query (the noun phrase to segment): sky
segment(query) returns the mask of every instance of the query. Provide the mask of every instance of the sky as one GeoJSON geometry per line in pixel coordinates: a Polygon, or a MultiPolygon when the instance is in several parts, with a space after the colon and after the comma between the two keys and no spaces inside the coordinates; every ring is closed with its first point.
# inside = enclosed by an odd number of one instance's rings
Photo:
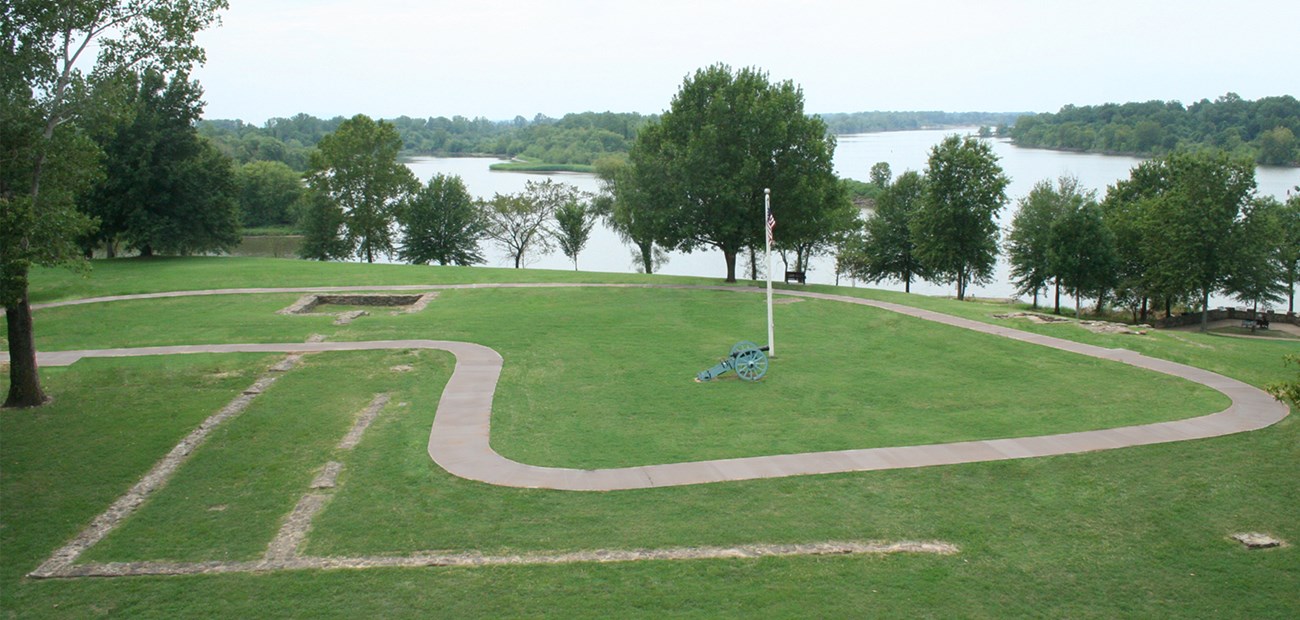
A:
{"type": "Polygon", "coordinates": [[[206,119],[240,119],[255,124],[303,112],[323,118],[363,113],[375,118],[461,116],[500,120],[588,111],[658,113],[664,111],[688,74],[715,63],[761,68],[774,81],[790,80],[803,89],[806,111],[816,113],[882,110],[1006,111],[1056,112],[1063,106],[1154,100],[1199,101],[1234,92],[1247,99],[1300,93],[1300,39],[1293,35],[1300,13],[1297,0],[1116,0],[845,1],[707,0],[231,0],[222,25],[199,34],[208,62],[192,74],[205,87],[206,119]]]}

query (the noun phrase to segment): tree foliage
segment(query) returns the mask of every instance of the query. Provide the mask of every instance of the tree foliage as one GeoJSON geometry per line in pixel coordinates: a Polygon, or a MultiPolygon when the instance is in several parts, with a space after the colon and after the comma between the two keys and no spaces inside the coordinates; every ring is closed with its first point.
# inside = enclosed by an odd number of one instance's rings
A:
{"type": "Polygon", "coordinates": [[[108,130],[100,145],[106,157],[106,176],[81,202],[83,210],[100,221],[98,233],[88,239],[87,249],[103,243],[112,251],[119,241],[147,256],[159,253],[183,255],[229,249],[239,242],[238,192],[232,162],[199,136],[192,123],[202,114],[201,88],[181,73],[169,79],[157,70],[146,70],[142,74],[121,76],[121,95],[126,104],[119,120],[108,130]]]}
{"type": "Polygon", "coordinates": [[[1175,101],[1154,101],[1094,106],[1066,106],[1054,114],[1021,115],[1011,130],[1013,141],[1022,146],[1149,155],[1165,154],[1178,149],[1215,148],[1249,158],[1261,164],[1300,165],[1300,101],[1289,95],[1262,98],[1255,101],[1244,100],[1233,92],[1212,101],[1204,99],[1186,107],[1175,101]]]}
{"type": "Polygon", "coordinates": [[[296,207],[303,200],[304,188],[301,176],[286,164],[279,161],[252,161],[239,167],[236,172],[236,180],[239,191],[240,219],[242,225],[246,227],[281,226],[294,224],[297,219],[296,207]]]}
{"type": "Polygon", "coordinates": [[[524,192],[517,194],[497,194],[483,205],[484,215],[487,221],[486,235],[511,256],[515,268],[523,268],[528,262],[529,256],[552,251],[551,236],[547,231],[547,226],[557,210],[563,205],[581,200],[582,193],[573,186],[548,180],[541,182],[527,181],[524,192]]]}
{"type": "Polygon", "coordinates": [[[596,215],[590,206],[581,201],[575,200],[562,205],[554,212],[555,227],[552,234],[564,255],[572,260],[576,271],[578,267],[578,256],[589,240],[591,231],[596,223],[596,215]]]}
{"type": "Polygon", "coordinates": [[[90,223],[75,210],[75,198],[98,176],[97,150],[87,136],[83,120],[99,114],[111,115],[118,104],[111,99],[93,99],[94,85],[109,77],[152,67],[164,72],[182,72],[203,59],[203,49],[194,43],[194,34],[216,21],[217,10],[227,7],[225,0],[91,0],[56,3],[34,0],[15,0],[4,5],[0,29],[0,125],[3,138],[0,189],[0,301],[5,305],[10,355],[10,386],[5,406],[34,406],[45,402],[36,367],[27,278],[31,264],[65,264],[78,254],[76,239],[89,231],[90,223]],[[92,64],[85,53],[98,54],[92,64]]]}
{"type": "Polygon", "coordinates": [[[735,72],[721,64],[698,70],[686,79],[662,118],[643,127],[630,154],[639,207],[655,211],[647,219],[657,225],[657,237],[665,246],[688,252],[704,246],[716,247],[725,256],[727,281],[735,281],[736,256],[744,249],[764,246],[764,188],[771,188],[773,214],[779,224],[778,242],[792,248],[814,241],[808,235],[826,233],[817,223],[829,209],[846,209],[843,191],[834,176],[831,159],[835,146],[821,120],[804,116],[802,92],[789,81],[772,84],[763,72],[746,68],[735,72]]]}
{"type": "Polygon", "coordinates": [[[1285,267],[1286,253],[1283,244],[1286,232],[1283,218],[1285,214],[1283,204],[1270,196],[1253,199],[1247,206],[1243,215],[1237,222],[1232,235],[1232,259],[1228,266],[1222,290],[1240,301],[1256,308],[1282,302],[1286,297],[1289,282],[1285,281],[1286,271],[1285,267]]]}
{"type": "Polygon", "coordinates": [[[1049,270],[1075,298],[1075,317],[1081,316],[1081,299],[1085,296],[1102,297],[1107,290],[1114,285],[1117,258],[1113,233],[1105,226],[1100,206],[1092,199],[1078,205],[1070,205],[1050,224],[1048,238],[1048,250],[1049,270]]]}
{"type": "Polygon", "coordinates": [[[383,121],[376,122],[364,115],[357,115],[340,125],[336,131],[322,138],[311,158],[307,181],[312,189],[337,205],[343,212],[343,235],[357,256],[367,262],[373,262],[378,255],[391,255],[394,250],[392,228],[397,207],[406,196],[418,188],[418,183],[408,168],[397,161],[401,141],[394,127],[383,121]]]}
{"type": "Polygon", "coordinates": [[[482,213],[459,176],[437,174],[402,207],[397,218],[404,238],[399,253],[402,260],[412,263],[468,266],[485,262],[478,244],[485,234],[486,223],[482,213]]]}
{"type": "Polygon", "coordinates": [[[639,192],[626,157],[607,157],[595,162],[596,172],[602,183],[602,190],[593,200],[592,207],[619,236],[626,243],[633,245],[634,260],[641,273],[654,273],[667,260],[666,254],[657,244],[656,234],[659,228],[654,219],[656,212],[644,203],[644,195],[639,192]]]}
{"type": "Polygon", "coordinates": [[[877,199],[874,212],[865,222],[864,233],[860,246],[845,260],[844,271],[856,278],[872,282],[891,280],[902,282],[909,293],[912,280],[928,279],[932,275],[916,254],[912,231],[912,223],[925,198],[925,178],[917,171],[906,171],[891,183],[887,184],[877,199]]]}
{"type": "Polygon", "coordinates": [[[912,222],[917,254],[938,280],[956,284],[958,299],[964,299],[969,284],[991,281],[998,250],[998,230],[996,216],[1006,201],[1005,189],[1009,182],[999,165],[990,145],[975,138],[952,135],[933,148],[928,158],[926,197],[912,222]]]}
{"type": "MultiPolygon", "coordinates": [[[[1034,307],[1038,307],[1038,296],[1059,274],[1052,269],[1049,253],[1051,227],[1065,213],[1081,208],[1084,204],[1095,200],[1095,192],[1082,189],[1077,178],[1067,176],[1059,179],[1056,185],[1046,180],[1037,182],[1029,193],[1019,200],[1019,208],[1012,221],[1007,241],[1007,248],[1011,279],[1018,294],[1032,294],[1034,307]]],[[[1056,309],[1059,314],[1059,294],[1056,309]]]]}

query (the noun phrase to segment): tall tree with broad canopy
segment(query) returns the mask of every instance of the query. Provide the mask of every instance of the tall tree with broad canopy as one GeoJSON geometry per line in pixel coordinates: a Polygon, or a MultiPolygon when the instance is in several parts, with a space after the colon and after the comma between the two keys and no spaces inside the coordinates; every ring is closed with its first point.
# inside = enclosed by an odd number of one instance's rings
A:
{"type": "Polygon", "coordinates": [[[905,292],[909,292],[912,280],[929,278],[931,274],[917,256],[911,230],[911,222],[925,197],[925,179],[919,172],[909,170],[900,175],[894,182],[886,184],[876,202],[874,213],[866,220],[861,248],[847,266],[847,272],[856,278],[875,283],[885,279],[904,282],[905,292]]]}
{"type": "Polygon", "coordinates": [[[826,233],[818,228],[823,211],[841,208],[842,191],[833,172],[832,159],[835,143],[820,118],[804,115],[802,91],[789,81],[772,84],[765,73],[748,67],[735,72],[721,63],[688,75],[667,112],[641,129],[629,155],[637,191],[643,198],[637,206],[656,212],[647,219],[656,223],[659,239],[668,247],[687,252],[706,246],[718,249],[724,255],[727,282],[736,281],[736,257],[743,249],[764,246],[764,188],[771,188],[772,212],[778,223],[777,241],[795,248],[807,235],[826,233]]]}
{"type": "Polygon", "coordinates": [[[1056,279],[1055,312],[1060,314],[1060,291],[1059,274],[1053,272],[1049,258],[1049,238],[1052,225],[1065,213],[1078,209],[1088,202],[1095,201],[1095,191],[1082,189],[1077,178],[1063,175],[1054,186],[1051,181],[1044,180],[1036,183],[1029,193],[1019,200],[1019,208],[1012,222],[1007,245],[1011,279],[1017,294],[1032,294],[1033,307],[1037,309],[1039,295],[1052,281],[1056,279]]]}
{"type": "Polygon", "coordinates": [[[999,165],[990,145],[976,138],[951,135],[933,148],[928,160],[926,196],[913,221],[913,231],[918,255],[939,280],[956,284],[958,300],[964,300],[970,283],[982,284],[991,281],[998,251],[998,228],[996,216],[1007,201],[1005,190],[1009,181],[999,165]]]}
{"type": "Polygon", "coordinates": [[[82,209],[100,222],[99,232],[91,241],[106,243],[111,250],[119,239],[145,257],[160,253],[187,255],[229,249],[240,241],[237,190],[233,162],[197,133],[194,124],[202,114],[201,88],[181,73],[168,78],[155,69],[123,77],[120,91],[128,105],[123,116],[100,142],[106,159],[106,177],[82,200],[82,209]]]}
{"type": "Polygon", "coordinates": [[[1169,298],[1195,296],[1202,310],[1202,329],[1207,329],[1209,295],[1222,288],[1234,260],[1234,231],[1255,190],[1254,163],[1246,158],[1236,158],[1222,151],[1176,151],[1167,155],[1142,162],[1130,173],[1130,184],[1116,192],[1128,195],[1146,211],[1145,233],[1146,251],[1152,255],[1146,266],[1156,286],[1169,298]]]}
{"type": "Polygon", "coordinates": [[[1095,200],[1089,200],[1083,204],[1067,206],[1064,212],[1050,224],[1048,238],[1048,252],[1049,270],[1075,298],[1075,317],[1081,317],[1081,300],[1086,295],[1096,295],[1099,299],[1115,281],[1117,260],[1113,233],[1104,224],[1101,210],[1095,200]]]}
{"type": "Polygon", "coordinates": [[[217,11],[227,7],[226,0],[87,0],[55,3],[43,0],[13,0],[5,4],[0,29],[0,136],[0,293],[0,301],[5,307],[10,357],[10,385],[4,406],[19,407],[38,406],[46,400],[38,377],[27,276],[32,264],[49,265],[76,263],[81,255],[76,239],[88,233],[94,224],[76,211],[75,200],[99,175],[98,149],[86,135],[82,120],[94,114],[111,114],[119,101],[91,98],[95,83],[126,73],[153,67],[165,73],[184,71],[203,60],[203,49],[194,43],[194,33],[218,21],[217,11]],[[98,54],[92,64],[87,52],[98,54]]]}
{"type": "Polygon", "coordinates": [[[361,113],[342,123],[334,132],[323,137],[312,155],[306,181],[311,188],[337,205],[343,212],[343,234],[357,257],[371,264],[378,255],[391,256],[394,250],[392,229],[398,205],[410,194],[418,190],[419,184],[409,169],[396,160],[402,145],[401,139],[394,125],[381,120],[376,122],[361,113]]]}
{"type": "Polygon", "coordinates": [[[468,266],[485,262],[480,250],[479,242],[485,236],[486,222],[481,211],[459,176],[437,174],[400,209],[397,219],[403,234],[403,242],[398,254],[402,260],[412,263],[468,266]]]}

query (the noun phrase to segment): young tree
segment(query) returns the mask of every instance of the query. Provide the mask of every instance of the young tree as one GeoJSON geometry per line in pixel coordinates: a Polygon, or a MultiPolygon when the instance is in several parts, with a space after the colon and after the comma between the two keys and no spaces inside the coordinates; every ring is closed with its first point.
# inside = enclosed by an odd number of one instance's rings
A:
{"type": "Polygon", "coordinates": [[[497,194],[483,206],[487,223],[486,236],[494,241],[513,258],[515,268],[522,268],[527,262],[528,254],[535,252],[548,252],[552,250],[551,239],[546,230],[546,226],[558,208],[564,204],[580,200],[580,192],[572,186],[548,180],[540,183],[528,181],[524,193],[505,195],[497,194]]]}
{"type": "MultiPolygon", "coordinates": [[[[1082,190],[1076,177],[1061,177],[1055,186],[1047,180],[1037,182],[1028,195],[1020,199],[1017,213],[1012,222],[1007,245],[1012,281],[1017,287],[1016,294],[1033,294],[1033,308],[1038,308],[1038,296],[1058,274],[1053,273],[1049,259],[1049,237],[1052,224],[1066,212],[1080,208],[1083,204],[1095,200],[1095,192],[1082,190]]],[[[1060,284],[1058,279],[1055,306],[1056,314],[1060,312],[1060,284]]]]}
{"type": "Polygon", "coordinates": [[[279,226],[293,224],[295,219],[294,210],[303,198],[304,190],[301,176],[285,163],[278,161],[252,161],[243,165],[237,170],[236,177],[239,193],[241,224],[246,227],[279,226]]]}
{"type": "Polygon", "coordinates": [[[425,264],[436,262],[441,265],[455,265],[468,266],[485,262],[480,252],[479,242],[485,236],[486,222],[481,211],[469,193],[460,177],[437,174],[423,188],[405,204],[398,214],[397,220],[403,232],[403,244],[399,252],[401,259],[414,264],[425,264]]]}
{"type": "Polygon", "coordinates": [[[355,249],[356,256],[372,264],[378,254],[391,255],[394,249],[392,231],[397,206],[410,193],[418,190],[418,183],[409,169],[396,161],[403,143],[394,126],[384,121],[376,122],[364,115],[359,114],[344,122],[332,133],[323,137],[312,155],[307,181],[311,188],[337,204],[344,214],[344,235],[355,249]]]}
{"type": "Polygon", "coordinates": [[[956,284],[958,300],[964,300],[969,284],[990,282],[996,261],[998,234],[996,215],[1006,202],[1005,188],[1009,183],[989,145],[975,138],[952,135],[932,149],[928,162],[926,197],[912,222],[917,254],[937,278],[956,284]]]}
{"type": "Polygon", "coordinates": [[[869,175],[872,185],[881,190],[885,189],[890,185],[892,178],[892,171],[889,163],[884,161],[875,163],[870,169],[869,175]]]}
{"type": "Polygon", "coordinates": [[[1049,269],[1075,298],[1075,317],[1081,317],[1081,299],[1086,295],[1100,295],[1114,283],[1117,260],[1113,235],[1103,222],[1101,209],[1096,202],[1091,200],[1081,205],[1068,207],[1049,227],[1048,242],[1048,257],[1049,269]]]}
{"type": "Polygon", "coordinates": [[[644,198],[633,204],[657,212],[648,218],[659,228],[655,236],[669,247],[688,252],[705,245],[721,250],[726,264],[726,281],[735,282],[736,257],[743,249],[764,245],[764,188],[771,188],[774,217],[780,223],[783,243],[799,243],[801,232],[813,230],[803,222],[816,222],[823,210],[840,208],[833,194],[840,190],[832,168],[833,141],[820,118],[804,115],[802,92],[789,81],[771,85],[765,73],[747,68],[734,73],[725,65],[714,65],[687,77],[666,113],[641,129],[629,155],[638,192],[644,198]]]}
{"type": "Polygon", "coordinates": [[[887,184],[877,200],[874,213],[865,223],[861,248],[847,266],[847,272],[855,278],[873,282],[889,279],[904,282],[906,292],[910,292],[910,284],[915,279],[927,279],[931,275],[916,255],[911,229],[911,222],[924,199],[925,191],[925,178],[917,172],[907,170],[891,184],[887,184]]]}
{"type": "Polygon", "coordinates": [[[578,255],[585,246],[589,239],[591,231],[596,221],[595,213],[586,205],[577,200],[564,203],[555,211],[554,216],[556,227],[552,233],[562,252],[574,262],[575,272],[578,268],[578,255]]]}
{"type": "Polygon", "coordinates": [[[236,182],[232,161],[197,133],[194,124],[202,114],[201,88],[181,73],[168,80],[160,71],[149,69],[138,75],[133,74],[122,77],[122,92],[130,107],[100,145],[106,156],[106,176],[82,202],[82,209],[101,223],[97,239],[113,246],[119,238],[146,257],[155,253],[186,254],[228,249],[240,241],[236,182]]]}
{"type": "Polygon", "coordinates": [[[75,240],[88,232],[92,224],[75,210],[75,199],[98,175],[97,149],[85,136],[79,122],[90,112],[111,113],[117,102],[89,98],[95,80],[152,66],[166,72],[184,70],[203,59],[203,50],[194,43],[194,33],[217,21],[216,11],[226,7],[226,0],[95,0],[63,3],[35,2],[7,3],[4,9],[4,25],[0,30],[0,131],[4,137],[0,170],[0,302],[5,306],[10,355],[10,384],[5,406],[38,406],[46,400],[38,376],[28,291],[28,275],[31,264],[54,265],[76,261],[80,253],[75,240]],[[87,71],[86,50],[94,50],[99,54],[87,71]]]}

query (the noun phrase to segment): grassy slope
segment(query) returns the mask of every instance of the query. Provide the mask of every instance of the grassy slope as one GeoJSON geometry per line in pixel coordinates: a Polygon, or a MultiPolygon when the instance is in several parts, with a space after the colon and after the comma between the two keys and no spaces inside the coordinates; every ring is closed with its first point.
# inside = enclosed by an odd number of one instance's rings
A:
{"type": "MultiPolygon", "coordinates": [[[[82,617],[109,614],[138,617],[213,616],[492,616],[548,614],[562,616],[838,616],[868,613],[914,617],[1071,616],[1285,617],[1300,614],[1300,567],[1294,548],[1250,553],[1225,540],[1231,531],[1265,530],[1296,542],[1300,535],[1296,463],[1300,463],[1300,433],[1293,418],[1264,431],[1212,440],[1045,459],[859,475],[852,474],[605,494],[578,494],[493,488],[446,476],[413,449],[427,440],[428,411],[389,409],[348,462],[340,492],[317,522],[308,550],[314,553],[400,552],[421,549],[514,550],[806,541],[830,538],[935,538],[957,542],[964,552],[955,557],[807,558],[484,569],[439,569],[30,582],[19,577],[104,507],[200,418],[246,384],[262,362],[253,357],[237,362],[241,375],[200,398],[194,388],[230,371],[228,358],[183,358],[197,364],[189,378],[160,376],[164,365],[140,359],[140,381],[120,379],[116,362],[100,361],[45,373],[53,392],[72,395],[82,388],[103,406],[77,408],[74,396],[60,409],[0,413],[3,525],[0,529],[0,609],[16,616],[82,617]],[[138,402],[141,381],[183,389],[186,416],[164,397],[138,402]],[[103,437],[136,436],[144,424],[155,438],[126,450],[103,437]],[[138,420],[117,418],[123,408],[138,420]]],[[[1255,383],[1281,377],[1276,358],[1295,345],[1183,334],[1142,339],[1092,335],[1071,326],[1023,326],[1027,329],[1146,352],[1219,370],[1255,383]]],[[[222,264],[221,273],[205,277],[203,261],[163,261],[164,280],[151,282],[156,265],[123,267],[100,291],[233,286],[232,271],[247,271],[250,279],[292,280],[302,284],[341,284],[372,279],[366,271],[343,265],[306,269],[273,261],[222,264]]],[[[374,317],[337,332],[315,317],[288,317],[278,332],[248,318],[243,325],[219,326],[254,303],[256,315],[286,300],[242,297],[235,307],[186,316],[208,338],[293,339],[315,330],[344,339],[402,330],[401,317],[374,317]]],[[[385,385],[413,401],[437,392],[445,364],[431,364],[418,381],[361,373],[340,356],[317,361],[297,379],[308,385],[336,385],[341,372],[367,396],[385,385]]],[[[178,482],[98,552],[128,554],[150,520],[171,515],[191,530],[204,523],[201,476],[178,482]]],[[[79,317],[48,313],[37,318],[46,347],[148,337],[145,329],[69,331],[79,317]]],[[[251,415],[238,421],[244,433],[285,432],[335,441],[351,403],[316,431],[316,418],[251,415]]],[[[557,279],[532,272],[373,268],[374,278],[410,284],[417,277],[452,279],[503,272],[503,280],[557,279]]],[[[246,458],[274,465],[280,460],[241,441],[250,454],[203,451],[214,487],[237,488],[230,463],[246,458]]],[[[908,296],[908,302],[987,320],[992,308],[908,296]]],[[[181,558],[212,542],[182,538],[146,543],[181,558]]],[[[321,447],[288,458],[300,470],[333,454],[321,447]]],[[[281,504],[295,501],[299,480],[264,493],[281,504]]],[[[45,290],[42,272],[37,295],[84,296],[66,282],[45,290]]],[[[806,302],[786,308],[800,312],[837,312],[806,302]]],[[[235,541],[226,550],[238,556],[256,547],[235,541]]],[[[732,339],[730,324],[712,330],[732,339]]],[[[734,304],[724,294],[708,304],[734,304]]],[[[129,323],[130,307],[115,319],[129,323]]]]}

